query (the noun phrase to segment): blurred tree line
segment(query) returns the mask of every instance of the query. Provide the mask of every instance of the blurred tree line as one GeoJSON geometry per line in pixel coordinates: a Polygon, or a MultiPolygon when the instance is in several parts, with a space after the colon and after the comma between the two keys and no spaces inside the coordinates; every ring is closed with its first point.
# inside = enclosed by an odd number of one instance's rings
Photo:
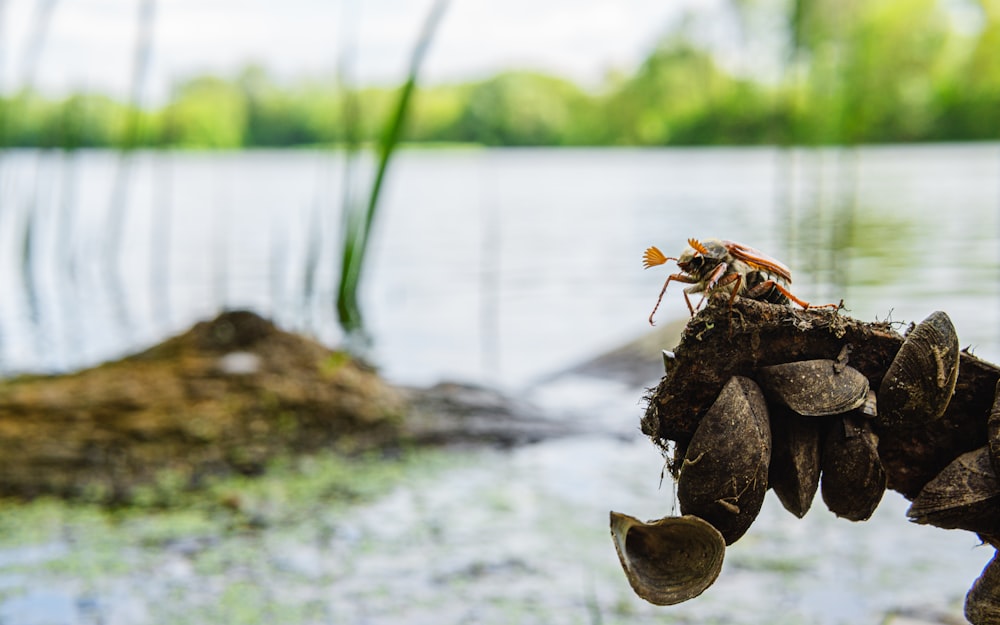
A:
{"type": "MultiPolygon", "coordinates": [[[[936,0],[790,0],[777,4],[760,0],[729,0],[745,31],[732,43],[739,59],[741,43],[764,37],[780,40],[776,76],[764,77],[752,67],[723,63],[709,46],[699,42],[686,21],[665,36],[632,75],[615,75],[596,93],[557,77],[523,71],[503,73],[478,82],[423,87],[414,98],[404,139],[413,142],[455,142],[511,146],[782,144],[819,144],[1000,139],[1000,0],[969,0],[962,5],[966,18],[958,21],[952,8],[936,0]],[[758,32],[760,22],[768,24],[768,33],[758,32]]],[[[168,103],[158,109],[137,111],[101,95],[77,94],[61,100],[45,99],[29,90],[0,99],[0,141],[13,146],[111,147],[129,144],[199,148],[278,147],[344,143],[354,137],[374,142],[394,100],[396,89],[371,87],[349,91],[319,80],[280,86],[261,67],[248,67],[235,78],[197,77],[178,85],[168,103]],[[126,138],[129,115],[140,119],[138,136],[126,138]]]]}

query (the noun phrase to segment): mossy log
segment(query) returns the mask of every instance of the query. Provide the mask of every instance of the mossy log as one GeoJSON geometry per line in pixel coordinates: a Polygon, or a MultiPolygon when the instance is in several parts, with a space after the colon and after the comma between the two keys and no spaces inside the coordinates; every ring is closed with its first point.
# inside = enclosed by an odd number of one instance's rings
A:
{"type": "MultiPolygon", "coordinates": [[[[847,347],[850,366],[867,376],[872,389],[878,389],[905,337],[889,322],[863,322],[830,310],[803,310],[739,298],[731,308],[717,298],[688,322],[664,377],[648,397],[648,406],[641,422],[642,431],[672,456],[670,468],[676,477],[695,429],[728,380],[735,375],[753,378],[761,367],[802,360],[837,359],[847,347]]],[[[942,418],[910,426],[882,428],[876,420],[871,423],[878,438],[878,452],[887,476],[887,485],[912,500],[930,480],[960,455],[987,445],[987,424],[1000,374],[1000,368],[963,350],[954,393],[942,418]]]]}

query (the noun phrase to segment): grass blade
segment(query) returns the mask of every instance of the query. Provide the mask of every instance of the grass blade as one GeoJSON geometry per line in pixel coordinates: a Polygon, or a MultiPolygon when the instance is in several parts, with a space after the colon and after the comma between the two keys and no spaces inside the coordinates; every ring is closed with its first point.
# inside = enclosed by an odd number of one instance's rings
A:
{"type": "Polygon", "coordinates": [[[396,105],[380,139],[377,168],[367,204],[362,213],[354,202],[344,207],[346,215],[340,278],[337,296],[337,310],[339,323],[344,331],[346,347],[351,348],[368,343],[357,297],[357,293],[371,229],[377,210],[380,193],[390,161],[400,139],[422,62],[448,4],[448,0],[435,0],[425,21],[419,38],[411,56],[407,79],[400,92],[396,105]]]}

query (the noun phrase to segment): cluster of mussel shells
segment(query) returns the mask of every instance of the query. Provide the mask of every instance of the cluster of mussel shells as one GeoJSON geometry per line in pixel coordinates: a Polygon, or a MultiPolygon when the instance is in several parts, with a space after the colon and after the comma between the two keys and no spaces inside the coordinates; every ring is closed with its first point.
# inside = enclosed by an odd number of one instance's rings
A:
{"type": "MultiPolygon", "coordinates": [[[[943,416],[956,387],[960,356],[957,334],[946,313],[935,312],[910,331],[875,391],[866,376],[849,365],[848,349],[831,359],[806,360],[761,367],[750,377],[732,376],[699,423],[687,447],[677,478],[677,497],[682,515],[646,522],[612,511],[610,532],[627,578],[637,595],[656,605],[676,604],[701,594],[719,576],[726,547],[743,536],[760,511],[767,489],[772,487],[785,508],[800,518],[807,512],[818,490],[832,513],[856,522],[871,517],[886,489],[886,474],[879,457],[876,430],[925,424],[943,416]]],[[[989,420],[992,446],[959,457],[923,488],[908,513],[915,522],[980,531],[1000,528],[1000,397],[989,420]]],[[[973,623],[1000,623],[1000,561],[994,558],[967,596],[966,614],[973,623]]]]}
{"type": "MultiPolygon", "coordinates": [[[[949,464],[924,486],[909,508],[908,515],[915,522],[950,529],[962,529],[975,532],[986,542],[1000,550],[1000,451],[1000,381],[994,393],[994,402],[987,421],[987,445],[960,455],[949,464]]],[[[965,616],[973,625],[1000,624],[1000,554],[996,552],[966,596],[965,616]]]]}

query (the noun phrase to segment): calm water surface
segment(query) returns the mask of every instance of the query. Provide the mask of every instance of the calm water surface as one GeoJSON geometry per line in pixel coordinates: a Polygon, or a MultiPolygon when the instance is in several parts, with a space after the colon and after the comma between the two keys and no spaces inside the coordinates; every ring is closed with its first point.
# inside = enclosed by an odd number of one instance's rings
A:
{"type": "MultiPolygon", "coordinates": [[[[506,150],[402,152],[390,175],[362,296],[378,364],[396,382],[426,384],[448,377],[518,389],[647,331],[646,318],[668,272],[640,269],[641,252],[650,244],[679,253],[688,237],[726,237],[764,249],[793,267],[795,293],[817,303],[843,300],[853,317],[916,322],[938,308],[950,313],[963,343],[988,360],[1000,360],[1000,144],[785,152],[771,149],[626,150],[506,150]]],[[[226,535],[193,552],[152,548],[134,533],[83,529],[70,518],[33,538],[0,544],[0,618],[7,623],[263,622],[267,613],[294,622],[341,623],[535,622],[874,623],[891,610],[918,607],[958,615],[964,594],[990,555],[970,534],[914,526],[905,521],[906,501],[890,492],[872,521],[856,524],[834,518],[819,502],[803,521],[786,514],[772,497],[747,537],[728,550],[722,577],[702,598],[671,609],[654,608],[631,595],[606,531],[609,508],[650,519],[676,512],[670,484],[659,485],[662,459],[637,432],[642,390],[603,380],[566,377],[530,389],[530,397],[550,408],[591,423],[607,433],[535,445],[507,453],[484,452],[343,516],[311,517],[263,531],[253,539],[226,535]],[[98,559],[110,549],[119,564],[81,576],[66,563],[98,559]],[[257,607],[238,615],[228,604],[257,607]]],[[[333,345],[339,338],[331,314],[343,177],[340,157],[323,153],[141,154],[124,167],[114,154],[14,152],[0,158],[0,366],[5,372],[73,370],[138,349],[226,308],[249,307],[333,345]]],[[[669,291],[658,317],[662,325],[687,315],[681,294],[669,291]]]]}
{"type": "MultiPolygon", "coordinates": [[[[918,321],[937,308],[950,313],[964,342],[985,358],[1000,361],[1000,147],[996,144],[904,148],[867,148],[849,152],[758,149],[629,150],[506,150],[402,152],[391,171],[375,233],[362,297],[378,362],[392,379],[422,383],[452,376],[515,387],[647,331],[646,318],[668,270],[641,270],[641,251],[653,243],[669,254],[682,251],[688,237],[719,237],[750,243],[793,267],[795,293],[814,301],[843,301],[856,318],[918,321]]],[[[0,364],[6,371],[74,369],[125,353],[183,329],[225,307],[250,307],[333,344],[339,339],[331,313],[344,171],[338,156],[321,153],[139,154],[121,177],[118,157],[107,153],[49,154],[16,151],[0,161],[0,364]],[[115,189],[122,189],[122,220],[113,219],[115,189]]],[[[665,321],[685,315],[683,298],[674,292],[658,316],[665,321]]],[[[359,163],[356,187],[363,187],[370,163],[359,163]]]]}

